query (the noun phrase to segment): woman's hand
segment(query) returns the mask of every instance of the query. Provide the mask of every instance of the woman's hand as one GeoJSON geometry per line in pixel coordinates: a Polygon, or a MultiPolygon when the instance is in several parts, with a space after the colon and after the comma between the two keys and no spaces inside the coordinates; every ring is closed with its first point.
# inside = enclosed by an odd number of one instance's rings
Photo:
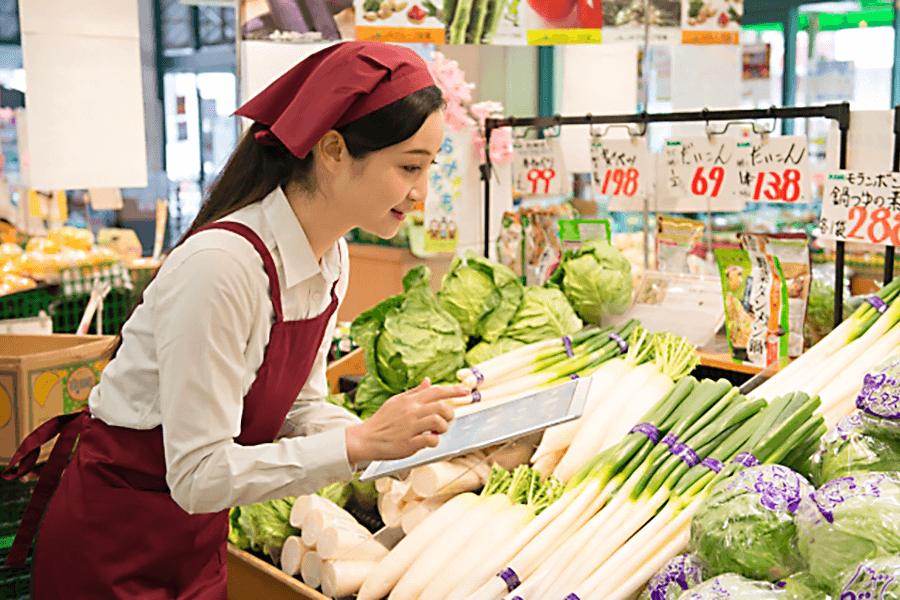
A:
{"type": "Polygon", "coordinates": [[[351,465],[378,460],[391,460],[405,458],[423,448],[437,446],[440,434],[445,433],[454,417],[454,410],[443,400],[464,396],[471,391],[464,386],[432,386],[427,378],[418,386],[387,400],[372,417],[362,423],[349,427],[346,431],[347,454],[351,465]]]}

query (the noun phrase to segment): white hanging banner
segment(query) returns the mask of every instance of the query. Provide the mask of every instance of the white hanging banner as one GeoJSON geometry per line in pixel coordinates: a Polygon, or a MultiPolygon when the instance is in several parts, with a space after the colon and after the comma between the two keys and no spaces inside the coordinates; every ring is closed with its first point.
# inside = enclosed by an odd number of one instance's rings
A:
{"type": "Polygon", "coordinates": [[[812,182],[810,172],[808,149],[808,140],[806,136],[795,135],[778,137],[763,136],[751,141],[741,141],[737,143],[738,195],[744,202],[806,203],[811,201],[812,195],[811,190],[812,182]]]}
{"type": "Polygon", "coordinates": [[[594,135],[591,144],[592,182],[594,195],[611,195],[609,210],[618,211],[638,211],[643,210],[644,199],[649,191],[649,155],[647,141],[643,136],[629,139],[606,139],[594,135]]]}
{"type": "Polygon", "coordinates": [[[744,210],[744,203],[737,195],[739,171],[737,165],[737,139],[729,136],[691,136],[667,140],[662,154],[658,184],[658,210],[665,212],[738,212],[744,210]]]}
{"type": "Polygon", "coordinates": [[[428,252],[455,252],[458,244],[460,219],[459,202],[462,192],[462,180],[461,164],[465,158],[460,154],[466,151],[470,151],[470,147],[461,143],[466,137],[450,133],[446,134],[441,148],[429,173],[429,187],[424,209],[425,231],[424,250],[428,252]]]}
{"type": "Polygon", "coordinates": [[[559,196],[568,194],[570,189],[569,177],[564,164],[562,150],[556,137],[537,140],[516,140],[513,145],[513,190],[515,194],[522,196],[559,196]]]}

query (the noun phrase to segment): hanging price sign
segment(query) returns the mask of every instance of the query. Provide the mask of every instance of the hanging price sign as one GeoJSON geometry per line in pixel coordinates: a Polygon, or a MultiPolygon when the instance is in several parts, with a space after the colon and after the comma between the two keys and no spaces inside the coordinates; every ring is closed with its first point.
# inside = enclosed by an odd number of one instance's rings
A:
{"type": "Polygon", "coordinates": [[[821,216],[818,225],[822,238],[882,245],[900,246],[900,173],[869,173],[844,171],[829,175],[825,186],[821,216]]]}
{"type": "Polygon", "coordinates": [[[646,138],[620,139],[605,140],[596,135],[591,142],[592,179],[594,194],[612,196],[609,210],[639,211],[643,209],[643,199],[648,193],[648,184],[646,180],[649,173],[649,156],[646,138]]]}
{"type": "Polygon", "coordinates": [[[727,212],[743,210],[744,204],[737,196],[737,141],[735,137],[717,136],[699,136],[667,140],[660,165],[659,194],[659,210],[674,212],[727,212]]]}
{"type": "Polygon", "coordinates": [[[561,149],[555,138],[529,141],[517,140],[513,146],[513,179],[514,193],[521,196],[558,196],[568,193],[568,176],[563,163],[561,149]]]}
{"type": "Polygon", "coordinates": [[[809,142],[805,136],[784,136],[737,142],[738,195],[743,201],[786,203],[800,203],[811,202],[811,180],[807,147],[809,142]]]}

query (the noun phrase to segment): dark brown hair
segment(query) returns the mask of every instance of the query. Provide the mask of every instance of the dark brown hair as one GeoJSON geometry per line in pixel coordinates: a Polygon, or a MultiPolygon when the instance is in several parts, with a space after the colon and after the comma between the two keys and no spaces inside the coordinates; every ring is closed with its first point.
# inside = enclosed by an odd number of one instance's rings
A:
{"type": "MultiPolygon", "coordinates": [[[[178,244],[182,242],[200,227],[221,219],[245,207],[260,201],[278,187],[284,188],[290,183],[298,184],[306,191],[315,190],[314,171],[314,150],[301,160],[280,143],[266,147],[256,142],[255,134],[266,127],[255,122],[242,137],[226,164],[211,186],[208,194],[196,217],[178,244]]],[[[407,140],[419,130],[430,115],[443,107],[444,102],[440,89],[431,85],[335,130],[343,136],[350,156],[359,161],[372,153],[407,140]]],[[[110,352],[112,358],[123,342],[120,332],[110,352]]],[[[142,289],[130,313],[143,301],[142,289]]]]}

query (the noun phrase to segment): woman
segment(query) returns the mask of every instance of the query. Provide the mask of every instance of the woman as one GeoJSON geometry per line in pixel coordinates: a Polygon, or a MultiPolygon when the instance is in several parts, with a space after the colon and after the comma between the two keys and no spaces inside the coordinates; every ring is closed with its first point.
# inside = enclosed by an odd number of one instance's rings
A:
{"type": "Polygon", "coordinates": [[[89,400],[90,413],[59,417],[43,425],[24,442],[4,477],[19,476],[33,467],[41,444],[60,434],[9,556],[8,565],[23,559],[48,497],[52,494],[36,546],[33,598],[226,599],[228,507],[312,492],[334,481],[348,478],[367,461],[400,458],[437,443],[437,435],[446,431],[454,413],[443,400],[465,394],[461,387],[431,387],[428,381],[389,400],[365,423],[321,400],[326,391],[324,366],[334,314],[347,285],[347,249],[340,237],[356,226],[386,238],[395,235],[404,216],[427,192],[426,173],[443,141],[443,101],[423,61],[412,51],[387,44],[351,42],[331,46],[301,62],[236,112],[255,121],[236,149],[182,243],[172,251],[123,329],[120,345],[89,400]],[[80,443],[54,494],[54,488],[79,433],[80,443]]]}

